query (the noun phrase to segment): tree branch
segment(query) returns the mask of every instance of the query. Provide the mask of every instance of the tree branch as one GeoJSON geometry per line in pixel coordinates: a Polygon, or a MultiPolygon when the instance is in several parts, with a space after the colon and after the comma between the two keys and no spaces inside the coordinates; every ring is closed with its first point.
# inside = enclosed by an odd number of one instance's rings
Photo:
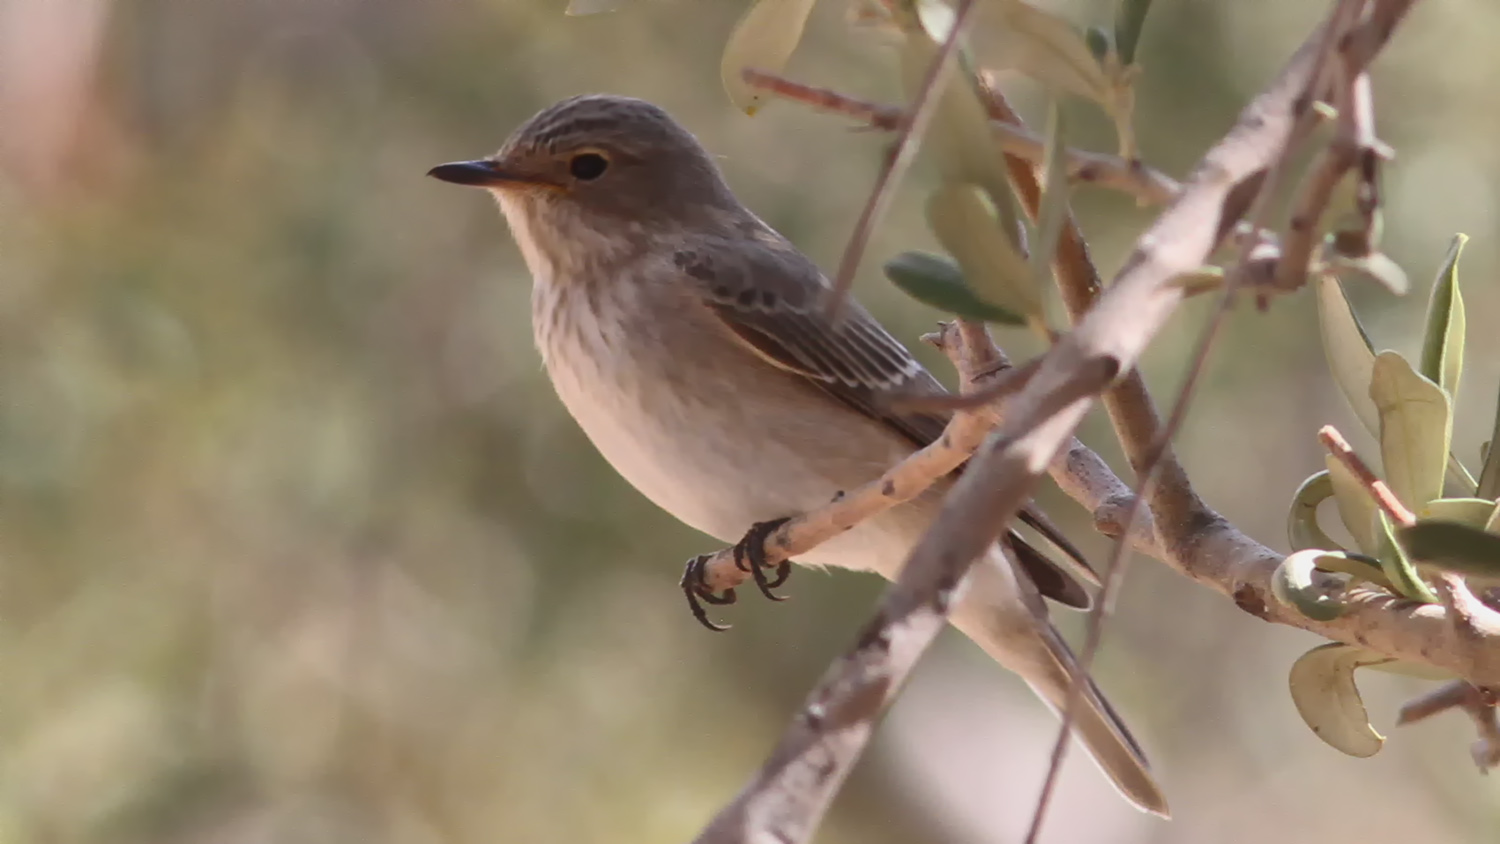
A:
{"type": "MultiPolygon", "coordinates": [[[[1081,419],[1092,399],[1086,395],[1059,409],[1054,396],[1076,394],[1091,382],[1101,362],[1126,372],[1183,298],[1181,289],[1170,282],[1173,277],[1201,264],[1228,234],[1249,205],[1241,187],[1261,179],[1292,138],[1298,101],[1314,71],[1322,26],[1296,54],[1276,82],[1246,108],[1233,130],[1198,165],[1181,195],[1143,237],[1114,282],[1079,324],[1044,360],[1036,375],[1008,404],[1005,424],[975,459],[951,497],[977,496],[980,511],[1012,518],[1037,477],[1081,419]],[[991,479],[986,487],[971,478],[991,479]]],[[[1355,589],[1347,596],[1350,611],[1333,621],[1314,621],[1274,601],[1269,579],[1283,556],[1252,540],[1202,503],[1186,482],[1172,482],[1168,474],[1151,504],[1166,561],[1181,573],[1232,598],[1238,607],[1260,618],[1375,650],[1394,658],[1432,665],[1488,686],[1500,679],[1500,649],[1487,642],[1467,660],[1442,607],[1414,604],[1377,590],[1355,589]]],[[[1411,4],[1410,0],[1379,0],[1349,42],[1371,45],[1360,60],[1367,61],[1383,41],[1366,38],[1372,32],[1386,38],[1411,4]]],[[[1154,434],[1154,410],[1143,394],[1140,403],[1115,419],[1127,448],[1143,455],[1154,434]]],[[[972,532],[955,531],[953,537],[966,543],[948,550],[956,556],[978,553],[969,543],[988,541],[972,532]]],[[[1474,632],[1486,641],[1500,632],[1485,623],[1474,632]]]]}
{"type": "MultiPolygon", "coordinates": [[[[1186,294],[1174,278],[1199,266],[1231,235],[1294,140],[1320,73],[1327,23],[1317,28],[1266,90],[1248,105],[1229,134],[1210,150],[1165,212],[1144,234],[1111,285],[1103,293],[1076,226],[1065,232],[1056,263],[1074,265],[1064,291],[1078,324],[1047,353],[1030,379],[1007,403],[1004,420],[973,457],[854,645],[830,667],[761,770],[696,840],[702,844],[793,844],[807,841],[870,735],[877,718],[946,621],[946,613],[970,566],[1006,530],[1048,467],[1062,467],[1064,489],[1094,510],[1096,525],[1123,511],[1131,498],[1119,479],[1071,437],[1093,400],[1113,389],[1105,400],[1133,467],[1143,475],[1160,425],[1149,397],[1133,372],[1141,354],[1186,294]]],[[[1157,541],[1151,550],[1180,572],[1227,595],[1245,612],[1405,660],[1433,665],[1484,685],[1500,684],[1500,649],[1488,640],[1500,634],[1481,619],[1466,632],[1475,641],[1464,644],[1443,607],[1414,603],[1374,589],[1354,588],[1344,596],[1349,611],[1334,621],[1311,620],[1275,601],[1269,580],[1283,556],[1250,539],[1203,503],[1170,453],[1162,452],[1162,482],[1149,498],[1157,541]]],[[[1414,0],[1368,0],[1369,12],[1355,31],[1340,41],[1358,72],[1377,54],[1414,0]]]]}
{"type": "MultiPolygon", "coordinates": [[[[1157,205],[1170,201],[1182,187],[1176,180],[1138,160],[1128,161],[1117,156],[1067,148],[1064,152],[1070,180],[1116,190],[1133,195],[1142,203],[1157,205]]],[[[874,128],[889,131],[900,131],[907,123],[907,114],[901,108],[852,98],[828,89],[798,83],[780,76],[751,68],[743,71],[743,79],[750,85],[780,97],[802,103],[819,110],[844,115],[874,128]]],[[[1044,161],[1046,148],[1046,140],[1025,128],[1013,112],[991,110],[991,125],[998,146],[1009,156],[1038,166],[1044,161]]]]}

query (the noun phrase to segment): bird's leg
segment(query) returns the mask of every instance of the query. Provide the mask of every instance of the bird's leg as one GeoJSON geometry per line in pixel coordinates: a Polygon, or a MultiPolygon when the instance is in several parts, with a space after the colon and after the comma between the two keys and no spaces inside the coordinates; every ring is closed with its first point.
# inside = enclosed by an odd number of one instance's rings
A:
{"type": "Polygon", "coordinates": [[[680,584],[695,619],[706,628],[715,632],[721,632],[730,629],[730,625],[719,625],[709,619],[703,604],[726,605],[735,603],[737,598],[734,588],[728,588],[721,594],[716,594],[706,585],[704,577],[704,567],[712,555],[700,555],[688,560],[680,584]]]}
{"type": "Polygon", "coordinates": [[[791,566],[790,561],[784,560],[774,568],[775,580],[769,580],[764,570],[771,567],[766,558],[765,542],[773,533],[791,519],[784,517],[777,519],[753,524],[733,550],[736,564],[742,571],[748,571],[764,596],[773,601],[782,601],[786,598],[774,594],[771,590],[784,584],[790,575],[791,566]]]}

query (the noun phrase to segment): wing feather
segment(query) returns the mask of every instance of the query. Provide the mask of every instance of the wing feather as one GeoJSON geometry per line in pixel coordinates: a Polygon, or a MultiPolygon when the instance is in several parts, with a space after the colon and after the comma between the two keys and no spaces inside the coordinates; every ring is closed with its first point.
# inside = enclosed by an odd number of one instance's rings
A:
{"type": "MultiPolygon", "coordinates": [[[[718,240],[705,240],[693,248],[681,248],[673,255],[677,268],[699,283],[704,300],[734,335],[771,364],[801,374],[833,397],[864,414],[883,422],[921,448],[938,439],[950,419],[950,413],[893,409],[889,399],[899,395],[943,393],[945,388],[857,302],[846,302],[836,323],[826,318],[824,295],[830,288],[825,277],[814,263],[777,235],[759,231],[757,250],[718,240]]],[[[1076,573],[1095,583],[1099,581],[1080,552],[1039,512],[1029,506],[1022,511],[1021,519],[1067,556],[1081,572],[1066,572],[1012,531],[1007,541],[1017,547],[1016,558],[1049,597],[1071,606],[1088,606],[1088,595],[1072,578],[1076,573]]]]}

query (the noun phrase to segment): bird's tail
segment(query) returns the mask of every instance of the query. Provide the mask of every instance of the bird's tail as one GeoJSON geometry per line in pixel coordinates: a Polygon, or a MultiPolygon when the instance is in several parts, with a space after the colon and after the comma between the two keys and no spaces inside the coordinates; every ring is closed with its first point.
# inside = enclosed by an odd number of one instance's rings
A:
{"type": "MultiPolygon", "coordinates": [[[[1022,676],[1059,715],[1067,702],[1077,662],[1071,649],[1045,616],[1045,609],[1031,584],[1019,581],[1009,562],[996,550],[975,564],[967,590],[952,612],[951,622],[998,662],[1022,676]]],[[[1086,746],[1096,763],[1126,797],[1143,810],[1169,817],[1166,799],[1151,775],[1146,757],[1124,723],[1091,679],[1087,679],[1074,709],[1073,734],[1086,746]]]]}

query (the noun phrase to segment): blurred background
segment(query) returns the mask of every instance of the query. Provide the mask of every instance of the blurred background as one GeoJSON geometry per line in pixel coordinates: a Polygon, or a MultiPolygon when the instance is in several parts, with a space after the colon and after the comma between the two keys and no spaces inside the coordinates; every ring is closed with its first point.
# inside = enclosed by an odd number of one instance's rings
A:
{"type": "MultiPolygon", "coordinates": [[[[735,630],[711,636],[692,621],[675,586],[684,559],[718,544],[674,523],[614,476],[555,401],[531,346],[528,277],[490,200],[423,177],[433,163],[488,154],[530,113],[565,95],[604,90],[646,97],[670,109],[710,146],[743,199],[828,268],[835,263],[882,155],[882,137],[782,102],[749,119],[730,107],[718,81],[718,51],[746,4],[737,0],[637,0],[606,16],[566,17],[560,0],[0,0],[0,842],[494,842],[685,842],[745,783],[827,662],[849,643],[883,585],[868,576],[797,572],[785,605],[750,598],[714,613],[735,630]]],[[[1044,839],[1052,842],[1495,841],[1500,794],[1468,761],[1473,728],[1457,714],[1390,732],[1396,707],[1427,685],[1376,673],[1361,681],[1386,750],[1369,761],[1344,757],[1304,728],[1286,693],[1286,669],[1314,638],[1259,622],[1149,560],[1135,562],[1098,673],[1148,748],[1177,815],[1171,824],[1135,814],[1075,750],[1044,839]]],[[[1500,69],[1500,6],[1479,0],[1422,3],[1377,68],[1382,135],[1400,151],[1388,177],[1387,246],[1415,282],[1409,298],[1353,291],[1377,345],[1412,352],[1430,279],[1454,230],[1473,235],[1462,266],[1471,337],[1455,450],[1476,465],[1500,381],[1500,340],[1480,328],[1500,314],[1495,272],[1500,113],[1488,108],[1500,69]]],[[[821,831],[819,842],[984,844],[1019,840],[1040,783],[1056,722],[1017,680],[951,635],[924,662],[821,831]]],[[[1314,431],[1331,421],[1375,454],[1328,379],[1307,292],[1233,315],[1180,441],[1182,457],[1209,501],[1264,542],[1284,548],[1284,506],[1301,480],[1323,466],[1314,431]]],[[[1145,32],[1138,129],[1147,159],[1181,177],[1323,13],[1324,3],[1157,0],[1145,32]]],[[[823,0],[789,74],[876,100],[897,99],[893,55],[845,23],[845,0],[823,0]]],[[[890,289],[875,269],[897,250],[933,247],[918,202],[932,175],[919,168],[871,247],[858,294],[909,343],[939,316],[890,289]]],[[[1101,267],[1110,274],[1152,214],[1121,198],[1089,191],[1077,202],[1101,267]]],[[[1154,346],[1145,370],[1162,401],[1172,394],[1209,302],[1188,306],[1154,346]]],[[[1077,507],[1050,488],[1040,500],[1088,551],[1106,553],[1077,507]]],[[[1106,121],[1078,106],[1079,145],[1113,149],[1106,121]]],[[[1110,21],[1110,2],[1082,0],[1058,7],[1081,25],[1110,21]]],[[[1106,422],[1095,416],[1084,437],[1120,466],[1106,422]]],[[[1036,92],[1020,81],[1011,88],[1036,120],[1036,92]]],[[[999,338],[1018,356],[1037,348],[1014,331],[999,338]]],[[[1055,613],[1071,634],[1082,619],[1055,613]]]]}

